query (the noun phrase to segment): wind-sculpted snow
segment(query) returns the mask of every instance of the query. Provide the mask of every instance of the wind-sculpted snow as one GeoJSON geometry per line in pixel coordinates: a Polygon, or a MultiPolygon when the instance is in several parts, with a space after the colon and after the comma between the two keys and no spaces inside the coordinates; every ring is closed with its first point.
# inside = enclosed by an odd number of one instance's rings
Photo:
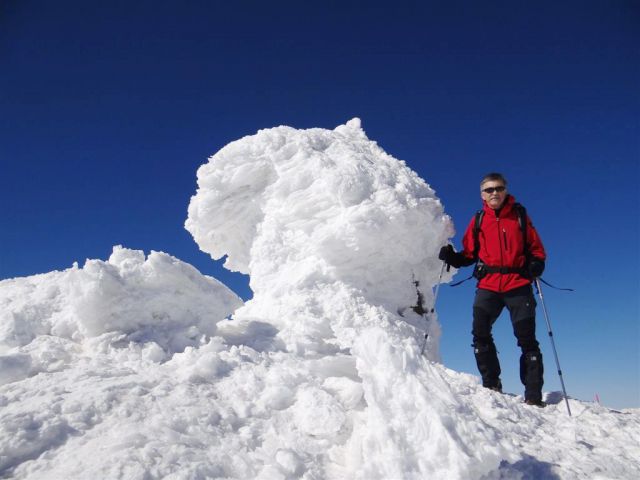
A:
{"type": "Polygon", "coordinates": [[[411,310],[418,300],[413,280],[419,281],[427,309],[433,302],[431,288],[440,274],[437,252],[454,230],[433,190],[403,163],[391,157],[366,137],[356,119],[334,130],[273,128],[228,144],[198,171],[198,192],[192,199],[186,224],[201,248],[215,258],[226,256],[227,267],[250,274],[254,297],[245,304],[221,284],[167,254],[138,252],[117,247],[108,261],[90,260],[81,268],[0,282],[0,477],[39,479],[204,479],[219,478],[275,480],[375,479],[635,479],[640,468],[640,414],[636,409],[619,412],[571,399],[572,418],[555,392],[545,394],[550,405],[542,410],[522,404],[522,397],[482,389],[475,377],[451,371],[438,362],[439,325],[434,315],[427,320],[411,310]],[[419,354],[425,329],[430,334],[425,357],[419,354]]]}
{"type": "MultiPolygon", "coordinates": [[[[202,249],[216,259],[226,256],[225,267],[250,274],[254,298],[236,318],[267,315],[289,350],[303,352],[329,352],[351,347],[362,322],[389,329],[399,328],[402,339],[421,335],[425,326],[407,330],[396,318],[396,311],[407,312],[408,321],[419,322],[406,308],[417,303],[416,289],[412,282],[419,281],[428,305],[432,300],[430,286],[436,283],[440,271],[436,253],[453,233],[453,226],[431,188],[402,162],[387,154],[364,134],[357,118],[332,131],[321,129],[299,130],[283,127],[266,130],[227,145],[198,170],[198,191],[191,201],[186,227],[202,249]],[[368,308],[380,310],[379,318],[366,314],[361,317],[354,315],[352,302],[355,297],[368,308]]],[[[438,359],[438,323],[433,319],[430,331],[429,357],[438,359]]]]}
{"type": "Polygon", "coordinates": [[[438,274],[436,253],[453,233],[452,225],[431,188],[403,163],[390,156],[365,136],[358,119],[332,130],[298,130],[288,127],[273,128],[229,144],[212,157],[198,172],[198,193],[192,199],[186,226],[202,249],[216,259],[227,255],[225,266],[251,275],[251,285],[256,294],[266,289],[276,294],[338,280],[362,290],[368,297],[405,305],[415,300],[415,290],[410,286],[412,270],[417,280],[434,284],[438,274]]]}

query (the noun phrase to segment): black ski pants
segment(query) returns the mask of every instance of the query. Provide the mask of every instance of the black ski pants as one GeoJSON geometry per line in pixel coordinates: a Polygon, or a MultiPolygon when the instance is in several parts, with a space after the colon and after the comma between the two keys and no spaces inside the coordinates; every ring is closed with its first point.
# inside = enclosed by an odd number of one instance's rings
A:
{"type": "Polygon", "coordinates": [[[536,304],[531,285],[527,285],[507,292],[499,293],[482,289],[477,289],[473,307],[473,345],[478,369],[482,377],[483,385],[488,388],[501,388],[500,376],[501,370],[492,334],[492,327],[505,306],[509,310],[514,333],[522,352],[520,360],[520,377],[525,389],[525,399],[540,401],[543,382],[543,365],[542,358],[535,332],[535,312],[536,304]]]}

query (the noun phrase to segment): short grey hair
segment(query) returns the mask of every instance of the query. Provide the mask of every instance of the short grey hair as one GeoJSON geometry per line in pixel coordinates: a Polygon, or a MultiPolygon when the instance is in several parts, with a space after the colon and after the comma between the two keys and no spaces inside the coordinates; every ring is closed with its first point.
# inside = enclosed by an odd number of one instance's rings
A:
{"type": "Polygon", "coordinates": [[[492,172],[484,176],[480,184],[481,188],[484,183],[485,183],[489,181],[501,181],[505,187],[507,185],[507,181],[505,177],[501,174],[496,172],[492,172]]]}

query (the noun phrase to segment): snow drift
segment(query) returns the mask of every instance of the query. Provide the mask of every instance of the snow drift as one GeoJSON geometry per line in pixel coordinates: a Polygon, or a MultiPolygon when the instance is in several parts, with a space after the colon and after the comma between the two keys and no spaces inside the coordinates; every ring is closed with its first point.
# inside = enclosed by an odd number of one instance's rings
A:
{"type": "Polygon", "coordinates": [[[168,352],[182,351],[186,346],[198,344],[197,338],[203,335],[212,336],[215,332],[215,323],[231,314],[242,302],[235,294],[215,279],[201,275],[194,267],[161,252],[153,252],[145,259],[144,253],[116,246],[108,261],[88,260],[81,270],[77,266],[62,272],[4,282],[2,291],[8,293],[1,299],[0,344],[3,348],[27,345],[39,336],[53,336],[76,341],[116,331],[125,334],[127,339],[139,342],[157,341],[168,352]]]}
{"type": "Polygon", "coordinates": [[[226,267],[249,274],[254,297],[244,305],[226,287],[167,254],[138,252],[116,247],[108,262],[94,260],[62,272],[0,282],[0,422],[0,475],[22,478],[142,478],[377,479],[634,478],[640,468],[640,416],[637,411],[617,412],[571,399],[573,417],[568,417],[556,393],[546,395],[551,405],[542,411],[522,404],[521,398],[484,390],[474,377],[449,370],[437,362],[440,327],[434,315],[427,320],[414,313],[417,280],[428,308],[433,301],[431,289],[440,272],[437,252],[454,230],[433,190],[402,162],[391,157],[365,135],[357,118],[333,130],[280,127],[262,131],[227,145],[198,170],[198,191],[191,201],[186,226],[202,249],[216,259],[226,256],[226,267]],[[425,330],[430,334],[425,357],[418,352],[425,330]]]}

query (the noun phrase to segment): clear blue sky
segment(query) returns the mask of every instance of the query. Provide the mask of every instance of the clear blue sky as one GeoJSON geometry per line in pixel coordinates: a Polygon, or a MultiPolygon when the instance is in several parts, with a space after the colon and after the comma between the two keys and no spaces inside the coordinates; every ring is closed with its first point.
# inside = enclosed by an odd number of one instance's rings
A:
{"type": "MultiPolygon", "coordinates": [[[[56,1],[4,0],[0,5],[0,279],[64,269],[87,258],[107,258],[115,244],[137,249],[165,251],[222,280],[246,299],[250,296],[246,278],[225,271],[202,253],[182,226],[190,196],[195,192],[196,168],[226,143],[261,129],[284,124],[299,128],[332,128],[358,115],[367,133],[392,155],[405,161],[432,185],[461,231],[479,206],[478,179],[488,171],[502,171],[510,181],[511,191],[527,208],[549,252],[547,280],[577,289],[573,294],[545,290],[568,392],[588,401],[598,392],[604,404],[616,407],[640,407],[639,220],[640,5],[636,2],[374,2],[56,1]]],[[[441,290],[438,308],[444,331],[442,346],[445,365],[476,374],[470,343],[472,283],[441,290]]],[[[522,393],[516,371],[518,354],[508,318],[504,315],[495,326],[507,391],[522,393]]],[[[546,390],[560,388],[540,310],[537,330],[546,355],[546,390]]]]}

